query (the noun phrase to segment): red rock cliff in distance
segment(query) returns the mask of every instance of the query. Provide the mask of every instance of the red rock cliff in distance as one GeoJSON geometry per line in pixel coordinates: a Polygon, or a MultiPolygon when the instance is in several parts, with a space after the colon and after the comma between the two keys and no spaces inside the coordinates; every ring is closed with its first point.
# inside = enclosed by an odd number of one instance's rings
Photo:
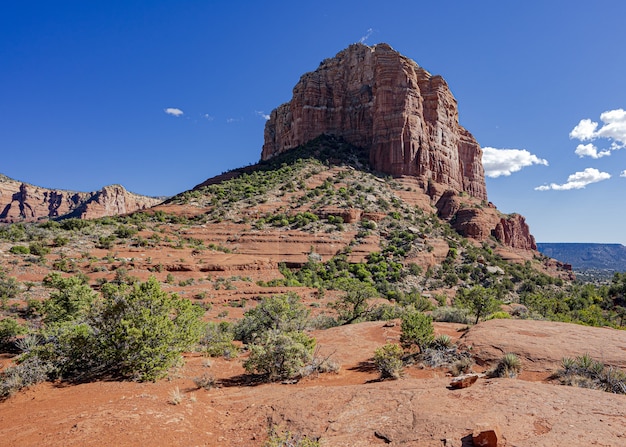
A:
{"type": "Polygon", "coordinates": [[[472,135],[459,124],[457,103],[443,78],[431,74],[386,44],[380,44],[370,47],[363,44],[354,44],[330,59],[323,61],[316,71],[304,74],[293,90],[293,99],[273,111],[266,125],[262,159],[266,160],[280,153],[303,144],[324,133],[339,136],[354,145],[370,150],[370,165],[375,170],[396,176],[407,175],[418,177],[425,191],[430,182],[435,182],[482,200],[487,199],[482,162],[482,150],[472,135]]]}
{"type": "Polygon", "coordinates": [[[64,217],[95,218],[129,213],[154,206],[162,202],[162,199],[143,196],[128,192],[121,185],[112,185],[95,192],[75,192],[63,190],[57,190],[39,187],[17,181],[4,176],[0,176],[0,222],[8,223],[23,221],[35,221],[40,219],[64,217]]]}
{"type": "Polygon", "coordinates": [[[457,102],[442,76],[434,76],[386,44],[382,43],[372,47],[362,44],[353,44],[332,58],[324,60],[315,71],[304,74],[294,88],[292,100],[272,111],[265,128],[265,136],[261,159],[266,160],[324,134],[339,136],[349,143],[369,150],[370,165],[374,170],[395,176],[407,175],[417,178],[419,184],[439,210],[439,216],[448,220],[463,235],[479,240],[484,240],[493,236],[505,245],[522,249],[537,249],[524,218],[518,215],[503,216],[490,204],[486,207],[487,194],[482,163],[482,150],[472,134],[459,124],[457,102]],[[469,196],[471,209],[462,206],[462,195],[469,196]]]}

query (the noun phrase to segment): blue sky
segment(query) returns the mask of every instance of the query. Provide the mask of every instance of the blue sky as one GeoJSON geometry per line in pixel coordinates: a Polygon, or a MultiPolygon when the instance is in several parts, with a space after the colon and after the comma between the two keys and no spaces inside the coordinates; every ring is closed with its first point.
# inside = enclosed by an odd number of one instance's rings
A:
{"type": "Polygon", "coordinates": [[[354,42],[387,43],[434,74],[443,75],[458,101],[461,124],[471,131],[484,149],[489,199],[502,211],[523,214],[538,242],[626,242],[626,176],[626,112],[626,61],[624,57],[626,2],[619,0],[575,1],[366,1],[196,1],[152,0],[34,1],[1,2],[0,8],[0,172],[12,178],[42,186],[82,191],[96,190],[107,184],[120,183],[133,192],[149,195],[173,195],[223,171],[256,162],[260,155],[265,117],[274,108],[290,99],[291,91],[301,75],[354,42]]]}

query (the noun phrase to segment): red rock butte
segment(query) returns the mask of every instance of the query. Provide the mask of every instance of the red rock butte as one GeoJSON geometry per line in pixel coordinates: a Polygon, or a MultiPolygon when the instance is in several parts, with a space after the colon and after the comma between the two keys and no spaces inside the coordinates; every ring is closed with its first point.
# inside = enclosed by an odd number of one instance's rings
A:
{"type": "Polygon", "coordinates": [[[400,54],[384,42],[371,47],[363,44],[353,44],[332,58],[324,60],[316,70],[303,75],[293,90],[293,99],[273,110],[265,128],[265,139],[261,159],[265,160],[303,144],[323,134],[331,134],[342,138],[349,143],[369,150],[370,165],[374,170],[395,176],[407,175],[416,177],[425,192],[434,184],[444,185],[436,190],[451,189],[481,200],[487,200],[481,148],[472,135],[459,124],[457,102],[443,78],[429,73],[412,60],[400,54]]]}

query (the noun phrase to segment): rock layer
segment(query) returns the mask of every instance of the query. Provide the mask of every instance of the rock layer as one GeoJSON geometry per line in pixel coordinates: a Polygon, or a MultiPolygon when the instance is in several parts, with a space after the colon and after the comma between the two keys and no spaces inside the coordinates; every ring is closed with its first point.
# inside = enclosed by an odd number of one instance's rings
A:
{"type": "Polygon", "coordinates": [[[316,71],[304,74],[294,89],[292,100],[274,110],[266,124],[262,159],[266,160],[276,155],[305,143],[322,134],[332,134],[341,137],[351,144],[369,149],[371,168],[395,176],[410,175],[419,179],[424,191],[432,181],[481,200],[487,199],[482,162],[482,150],[472,135],[458,123],[457,103],[442,76],[434,76],[386,44],[380,44],[370,47],[363,44],[354,44],[339,53],[333,58],[323,61],[316,71]]]}
{"type": "Polygon", "coordinates": [[[95,218],[129,213],[157,205],[162,199],[143,196],[129,192],[119,185],[112,185],[95,192],[77,192],[44,188],[24,183],[2,176],[0,180],[0,222],[8,223],[22,221],[35,221],[41,219],[66,217],[89,218],[95,218]]]}

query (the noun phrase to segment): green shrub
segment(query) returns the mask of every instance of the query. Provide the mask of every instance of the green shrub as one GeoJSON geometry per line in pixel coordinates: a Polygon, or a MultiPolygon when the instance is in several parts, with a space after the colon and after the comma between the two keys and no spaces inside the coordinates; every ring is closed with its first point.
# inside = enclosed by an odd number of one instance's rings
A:
{"type": "Polygon", "coordinates": [[[5,308],[9,300],[15,298],[19,292],[19,284],[15,277],[7,277],[5,273],[0,270],[0,304],[2,308],[5,308]]]}
{"type": "Polygon", "coordinates": [[[510,319],[511,317],[512,316],[508,313],[503,311],[498,311],[491,314],[486,317],[486,320],[497,319],[510,319]]]}
{"type": "Polygon", "coordinates": [[[315,343],[315,339],[300,331],[284,332],[276,329],[266,331],[252,344],[248,345],[250,355],[244,363],[244,367],[248,373],[258,373],[264,375],[269,382],[295,378],[300,374],[300,370],[311,360],[315,343]]]}
{"type": "Polygon", "coordinates": [[[151,277],[147,282],[135,284],[131,289],[124,285],[117,287],[111,286],[107,289],[105,298],[87,320],[94,329],[98,348],[97,354],[110,372],[121,377],[142,380],[153,380],[163,376],[168,369],[180,361],[182,353],[191,349],[200,339],[204,326],[200,319],[203,310],[189,301],[163,291],[155,278],[151,277]]]}
{"type": "Polygon", "coordinates": [[[9,251],[13,254],[30,254],[30,252],[29,247],[24,246],[20,245],[15,245],[17,246],[12,246],[9,251]]]}
{"type": "Polygon", "coordinates": [[[55,374],[63,379],[80,380],[110,377],[141,380],[153,380],[165,375],[168,369],[180,362],[182,352],[189,350],[200,340],[204,326],[200,319],[203,310],[187,300],[163,292],[153,276],[147,282],[136,284],[132,287],[107,283],[102,288],[104,299],[93,301],[88,313],[81,309],[76,312],[67,310],[66,303],[75,303],[75,297],[59,300],[61,305],[47,307],[48,324],[41,333],[44,342],[28,354],[27,358],[37,357],[54,366],[55,374]],[[80,320],[77,324],[77,314],[80,320]]]}
{"type": "Polygon", "coordinates": [[[51,249],[45,246],[40,242],[31,242],[29,245],[28,250],[29,248],[29,253],[36,256],[45,256],[45,255],[49,254],[50,250],[51,249]]]}
{"type": "Polygon", "coordinates": [[[285,295],[278,295],[263,299],[255,308],[249,310],[244,313],[244,318],[237,323],[234,329],[235,339],[246,343],[250,343],[267,331],[276,330],[286,332],[302,331],[307,325],[307,321],[309,313],[307,309],[300,303],[300,298],[294,293],[285,295]]]}
{"type": "Polygon", "coordinates": [[[18,321],[12,318],[5,318],[0,321],[0,347],[7,347],[10,343],[14,341],[17,336],[25,334],[29,331],[27,328],[19,324],[18,321]]]}
{"type": "Polygon", "coordinates": [[[209,322],[206,327],[204,335],[200,341],[201,346],[206,354],[211,357],[224,357],[228,359],[238,356],[239,351],[239,347],[233,343],[234,337],[233,327],[230,323],[226,322],[217,323],[209,322]]]}
{"type": "Polygon", "coordinates": [[[434,334],[434,330],[431,317],[424,314],[418,311],[411,311],[402,316],[400,342],[404,348],[410,350],[415,346],[418,348],[419,352],[421,352],[432,342],[434,334]]]}
{"type": "Polygon", "coordinates": [[[44,321],[48,324],[75,320],[84,316],[90,308],[96,297],[96,293],[85,283],[84,279],[78,276],[74,276],[65,278],[58,273],[52,273],[44,278],[43,283],[46,286],[57,290],[51,293],[49,298],[43,302],[44,321]]]}
{"type": "Polygon", "coordinates": [[[376,349],[374,353],[374,361],[375,367],[379,370],[381,379],[399,379],[403,374],[403,360],[402,362],[403,351],[400,345],[389,343],[376,349]]]}
{"type": "Polygon", "coordinates": [[[442,306],[435,309],[432,313],[432,317],[434,321],[443,322],[448,322],[465,324],[469,324],[472,320],[468,309],[455,307],[442,306]]]}

